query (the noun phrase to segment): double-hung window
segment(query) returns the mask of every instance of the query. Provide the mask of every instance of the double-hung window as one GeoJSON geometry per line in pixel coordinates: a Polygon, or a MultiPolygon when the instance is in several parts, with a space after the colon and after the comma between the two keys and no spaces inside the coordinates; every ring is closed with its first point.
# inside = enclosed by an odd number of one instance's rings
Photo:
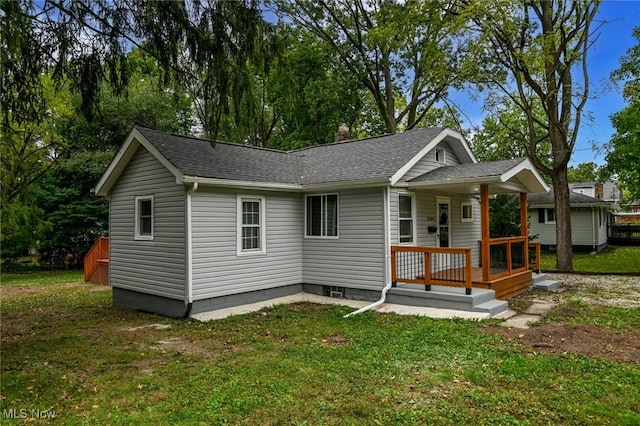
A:
{"type": "Polygon", "coordinates": [[[399,239],[400,243],[414,243],[414,203],[414,199],[412,195],[406,194],[399,194],[399,239]]]}
{"type": "Polygon", "coordinates": [[[265,203],[263,197],[253,197],[237,196],[238,222],[238,254],[259,253],[266,253],[265,203]]]}
{"type": "Polygon", "coordinates": [[[154,199],[153,195],[148,195],[146,196],[135,196],[135,203],[134,213],[135,217],[135,240],[154,240],[154,199]]]}
{"type": "Polygon", "coordinates": [[[306,236],[313,237],[338,237],[338,194],[327,194],[325,195],[314,195],[306,197],[306,236]]]}

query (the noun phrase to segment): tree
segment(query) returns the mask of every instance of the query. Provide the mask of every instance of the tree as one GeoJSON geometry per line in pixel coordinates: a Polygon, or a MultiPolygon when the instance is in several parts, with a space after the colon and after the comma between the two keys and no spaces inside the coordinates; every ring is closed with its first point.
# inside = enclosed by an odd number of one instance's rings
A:
{"type": "MultiPolygon", "coordinates": [[[[112,159],[115,152],[134,125],[141,125],[171,132],[188,133],[193,124],[191,113],[191,99],[182,91],[177,92],[158,89],[159,71],[153,60],[134,49],[128,56],[127,66],[132,70],[125,97],[118,97],[106,90],[101,91],[100,107],[89,122],[84,115],[76,114],[59,119],[55,124],[66,143],[57,161],[34,185],[38,207],[50,226],[38,233],[38,250],[41,263],[72,268],[81,266],[85,255],[98,237],[108,232],[108,199],[93,196],[91,191],[112,159]]],[[[76,97],[74,100],[76,107],[81,101],[76,97]]]]}
{"type": "Polygon", "coordinates": [[[410,129],[416,126],[434,104],[446,97],[448,88],[462,80],[466,67],[463,63],[466,53],[466,45],[455,40],[456,32],[451,15],[447,11],[448,4],[436,0],[399,2],[379,0],[369,2],[357,1],[324,1],[296,0],[292,2],[277,1],[277,12],[296,24],[308,29],[332,47],[347,70],[363,84],[371,94],[388,133],[394,133],[400,128],[410,129]]]}
{"type": "Polygon", "coordinates": [[[598,180],[599,173],[597,164],[593,162],[587,162],[579,164],[575,167],[572,166],[568,167],[568,182],[593,182],[598,180]]]}
{"type": "Polygon", "coordinates": [[[477,63],[485,64],[484,85],[508,97],[523,112],[527,122],[526,138],[530,158],[538,170],[551,177],[554,190],[556,213],[557,257],[557,269],[570,272],[573,268],[570,206],[567,169],[577,138],[585,105],[589,95],[589,80],[587,54],[593,40],[592,22],[599,5],[595,0],[569,2],[543,0],[504,2],[462,0],[467,7],[459,14],[463,22],[471,22],[470,29],[475,36],[477,63]],[[553,155],[552,165],[547,165],[537,154],[539,144],[547,140],[551,144],[553,155]],[[535,102],[541,102],[545,116],[539,117],[534,111],[535,102]],[[542,140],[537,132],[537,127],[542,127],[546,133],[542,140]]]}
{"type": "MultiPolygon", "coordinates": [[[[472,146],[477,157],[483,161],[492,161],[532,156],[528,141],[529,129],[526,114],[513,102],[509,98],[499,97],[493,103],[492,109],[493,113],[484,118],[481,128],[473,135],[472,146]]],[[[543,127],[538,125],[535,129],[536,138],[541,141],[535,146],[537,151],[533,153],[539,160],[549,167],[553,162],[552,149],[543,127]]],[[[534,102],[531,111],[540,121],[544,115],[544,111],[540,102],[534,102]]]]}
{"type": "Polygon", "coordinates": [[[6,125],[1,126],[0,137],[2,141],[0,145],[0,176],[1,228],[0,237],[3,259],[14,259],[33,246],[38,236],[48,225],[44,218],[42,209],[38,206],[34,186],[51,168],[65,147],[65,142],[60,132],[59,123],[74,113],[69,92],[63,88],[56,90],[48,73],[40,76],[43,92],[43,100],[48,106],[47,112],[41,115],[39,122],[27,121],[15,121],[11,111],[5,111],[4,120],[6,125]]]}
{"type": "MultiPolygon", "coordinates": [[[[38,122],[46,112],[40,75],[52,68],[54,81],[59,84],[67,81],[72,92],[81,94],[81,110],[90,119],[97,109],[104,83],[117,96],[126,92],[131,74],[127,59],[128,52],[135,46],[157,60],[163,84],[191,88],[203,130],[209,138],[215,139],[220,116],[228,111],[232,99],[240,99],[249,77],[247,63],[264,63],[270,56],[271,27],[263,21],[258,0],[200,2],[196,0],[164,2],[141,0],[95,2],[84,0],[22,0],[1,2],[2,22],[0,42],[1,99],[4,111],[10,111],[14,122],[38,122]]],[[[9,126],[8,116],[4,114],[4,125],[9,126]]]]}
{"type": "MultiPolygon", "coordinates": [[[[619,82],[624,81],[623,96],[629,105],[612,116],[611,120],[616,132],[612,137],[607,146],[606,164],[603,168],[606,176],[616,175],[627,197],[631,200],[640,200],[640,129],[638,125],[640,121],[640,43],[632,47],[621,60],[621,67],[612,74],[613,79],[619,82]]],[[[640,26],[633,29],[633,36],[640,42],[640,26]]]]}
{"type": "Polygon", "coordinates": [[[277,33],[280,52],[267,69],[255,69],[249,82],[250,86],[245,92],[246,99],[232,106],[229,114],[222,115],[219,134],[221,139],[261,146],[288,150],[333,141],[334,133],[340,124],[345,123],[352,127],[361,119],[362,107],[366,93],[360,82],[344,69],[332,48],[305,29],[280,24],[277,33]]]}

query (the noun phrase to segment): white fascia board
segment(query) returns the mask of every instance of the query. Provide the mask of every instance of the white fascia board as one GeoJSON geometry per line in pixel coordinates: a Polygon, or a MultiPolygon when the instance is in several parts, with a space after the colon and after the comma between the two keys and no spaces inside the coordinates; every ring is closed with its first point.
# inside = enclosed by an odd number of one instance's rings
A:
{"type": "Polygon", "coordinates": [[[500,176],[486,176],[484,177],[473,178],[463,179],[455,179],[436,181],[427,181],[409,182],[403,185],[409,188],[416,188],[443,187],[455,185],[475,185],[497,183],[503,183],[503,182],[500,176]]]}
{"type": "Polygon", "coordinates": [[[477,163],[478,161],[465,139],[459,132],[447,128],[445,129],[433,139],[410,160],[395,173],[391,178],[391,185],[394,185],[422,159],[426,154],[432,150],[441,142],[447,138],[455,140],[462,146],[469,157],[469,160],[473,163],[477,163]]]}
{"type": "Polygon", "coordinates": [[[522,182],[527,188],[527,192],[549,192],[550,188],[546,183],[529,158],[525,158],[524,160],[501,176],[502,181],[506,182],[513,178],[520,173],[530,173],[528,182],[522,182]]]}
{"type": "Polygon", "coordinates": [[[207,186],[215,186],[232,188],[255,189],[274,191],[287,191],[291,192],[320,191],[361,188],[389,185],[389,179],[381,179],[353,182],[348,182],[326,183],[306,185],[263,182],[243,181],[212,178],[204,178],[193,176],[183,176],[176,179],[176,183],[188,184],[197,183],[207,186]]]}
{"type": "Polygon", "coordinates": [[[375,179],[359,181],[341,182],[334,182],[314,184],[303,185],[302,189],[306,191],[315,191],[334,190],[347,189],[368,188],[372,187],[387,186],[391,184],[388,178],[383,178],[381,179],[375,179]]]}
{"type": "Polygon", "coordinates": [[[176,183],[190,184],[197,183],[201,185],[235,188],[252,189],[258,189],[276,191],[299,191],[303,188],[301,185],[293,184],[287,184],[263,182],[246,181],[211,178],[205,178],[194,176],[181,176],[176,179],[176,183]]]}
{"type": "Polygon", "coordinates": [[[100,196],[104,196],[108,195],[112,187],[118,179],[137,150],[139,146],[143,146],[147,150],[165,167],[178,179],[182,176],[182,173],[165,158],[135,127],[129,134],[121,147],[94,189],[94,193],[100,196]]]}

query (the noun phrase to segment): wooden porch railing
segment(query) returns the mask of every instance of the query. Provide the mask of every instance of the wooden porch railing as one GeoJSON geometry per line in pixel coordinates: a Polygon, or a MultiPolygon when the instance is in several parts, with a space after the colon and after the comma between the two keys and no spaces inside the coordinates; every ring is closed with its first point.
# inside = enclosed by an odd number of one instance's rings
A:
{"type": "Polygon", "coordinates": [[[85,282],[95,282],[101,284],[108,284],[108,270],[109,248],[109,237],[100,237],[85,256],[84,261],[84,278],[85,282]]]}
{"type": "Polygon", "coordinates": [[[532,242],[528,242],[528,268],[536,271],[539,273],[541,269],[541,243],[532,242]]]}
{"type": "Polygon", "coordinates": [[[393,287],[399,282],[424,285],[427,291],[431,290],[431,285],[464,287],[467,294],[471,294],[472,284],[472,250],[467,248],[422,247],[407,246],[391,246],[391,271],[393,287]]]}
{"type": "MultiPolygon", "coordinates": [[[[528,238],[525,236],[516,237],[494,238],[489,240],[489,255],[488,278],[489,281],[523,271],[527,270],[529,266],[528,259],[528,238]]],[[[483,275],[485,275],[485,265],[483,265],[483,275]]]]}

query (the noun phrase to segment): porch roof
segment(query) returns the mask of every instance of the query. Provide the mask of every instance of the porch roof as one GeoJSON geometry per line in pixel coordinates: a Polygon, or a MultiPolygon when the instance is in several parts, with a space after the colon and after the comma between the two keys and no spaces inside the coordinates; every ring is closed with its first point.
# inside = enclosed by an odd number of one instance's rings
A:
{"type": "Polygon", "coordinates": [[[480,194],[480,184],[487,184],[489,188],[489,193],[494,194],[518,192],[535,193],[548,192],[549,188],[529,159],[525,158],[498,161],[474,163],[440,167],[408,181],[407,185],[411,188],[437,188],[456,193],[467,194],[480,194]]]}

